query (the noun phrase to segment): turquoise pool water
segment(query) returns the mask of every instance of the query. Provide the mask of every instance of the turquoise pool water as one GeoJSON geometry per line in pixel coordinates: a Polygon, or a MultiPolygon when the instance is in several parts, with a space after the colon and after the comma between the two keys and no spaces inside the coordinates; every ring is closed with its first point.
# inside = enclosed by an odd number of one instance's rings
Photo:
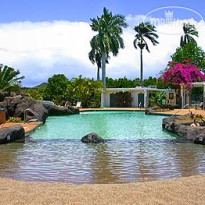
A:
{"type": "Polygon", "coordinates": [[[81,139],[85,135],[91,132],[95,132],[96,133],[105,139],[127,140],[152,139],[176,139],[176,135],[172,135],[162,130],[161,125],[163,116],[149,116],[144,114],[144,112],[134,112],[122,111],[120,112],[116,111],[112,112],[108,111],[100,112],[83,112],[79,115],[66,116],[62,117],[49,117],[46,124],[37,129],[32,135],[33,138],[38,139],[81,139]]]}
{"type": "Polygon", "coordinates": [[[0,177],[8,177],[20,180],[33,181],[62,182],[79,184],[86,183],[123,183],[173,178],[182,177],[199,174],[205,174],[205,146],[201,145],[196,145],[163,131],[161,127],[162,116],[147,116],[142,112],[88,112],[78,115],[59,117],[50,117],[45,124],[32,133],[31,138],[24,143],[13,143],[0,146],[0,177]],[[104,138],[109,139],[105,143],[97,144],[85,144],[80,141],[81,137],[90,132],[95,132],[104,138]]]}

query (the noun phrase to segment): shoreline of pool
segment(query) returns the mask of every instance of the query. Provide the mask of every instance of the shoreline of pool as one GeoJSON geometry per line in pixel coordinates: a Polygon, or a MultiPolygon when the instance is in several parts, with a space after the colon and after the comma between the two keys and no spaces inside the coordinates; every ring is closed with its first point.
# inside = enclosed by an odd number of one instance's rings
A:
{"type": "Polygon", "coordinates": [[[1,193],[0,191],[1,204],[15,204],[19,203],[24,204],[96,204],[119,204],[123,201],[124,204],[165,204],[168,202],[174,204],[203,204],[205,201],[204,197],[205,187],[205,175],[196,175],[192,176],[173,179],[145,182],[139,182],[127,184],[85,184],[79,185],[62,183],[32,182],[19,181],[12,179],[0,178],[0,185],[1,193]]]}
{"type": "MultiPolygon", "coordinates": [[[[188,109],[173,109],[175,110],[158,111],[151,114],[152,115],[160,115],[164,116],[181,115],[185,115],[190,113],[191,111],[194,114],[200,114],[205,116],[205,110],[188,109]]],[[[114,108],[109,107],[105,108],[80,108],[79,111],[82,112],[88,112],[97,111],[95,112],[104,111],[130,111],[141,112],[145,112],[146,109],[142,108],[114,108]]]]}
{"type": "Polygon", "coordinates": [[[25,132],[25,136],[27,136],[34,131],[36,130],[34,129],[36,129],[43,124],[42,122],[38,122],[22,123],[11,123],[7,122],[0,127],[1,128],[8,128],[15,125],[20,125],[24,128],[25,132]]]}
{"type": "MultiPolygon", "coordinates": [[[[150,115],[154,115],[167,116],[178,115],[185,115],[190,113],[190,111],[194,114],[200,114],[205,116],[205,110],[185,109],[177,109],[173,110],[159,112],[155,112],[150,115]]],[[[79,111],[83,113],[84,112],[92,112],[109,111],[126,111],[141,112],[145,112],[145,109],[143,108],[80,108],[79,111]]],[[[15,125],[22,125],[25,131],[26,136],[27,136],[44,123],[40,122],[22,123],[8,123],[8,122],[4,124],[0,128],[2,128],[9,127],[15,125]]]]}

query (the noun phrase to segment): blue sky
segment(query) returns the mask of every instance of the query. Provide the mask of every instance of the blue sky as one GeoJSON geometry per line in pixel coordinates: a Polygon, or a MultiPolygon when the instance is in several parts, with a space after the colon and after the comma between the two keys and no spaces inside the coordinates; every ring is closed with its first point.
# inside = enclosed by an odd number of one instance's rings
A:
{"type": "MultiPolygon", "coordinates": [[[[115,78],[124,77],[135,78],[140,76],[140,66],[139,51],[133,48],[134,35],[133,26],[140,22],[145,15],[154,9],[167,6],[181,6],[190,8],[195,10],[205,17],[205,8],[203,0],[168,0],[148,0],[144,1],[132,0],[95,0],[5,0],[0,0],[0,63],[2,63],[20,70],[25,77],[22,85],[29,86],[33,86],[45,82],[54,74],[61,73],[65,74],[69,78],[77,77],[80,75],[91,78],[96,78],[96,66],[91,63],[88,58],[88,53],[90,49],[89,41],[95,33],[92,32],[89,25],[90,19],[101,15],[103,7],[106,7],[115,14],[121,14],[125,16],[130,27],[124,30],[123,38],[125,42],[125,49],[119,51],[119,56],[110,58],[110,62],[107,68],[107,76],[115,78]]],[[[151,53],[144,52],[144,74],[145,78],[151,76],[158,77],[158,73],[165,68],[171,56],[179,45],[180,35],[168,35],[173,31],[182,32],[182,22],[189,22],[194,23],[199,32],[199,38],[196,39],[199,45],[205,50],[205,24],[203,20],[200,25],[195,19],[189,19],[195,14],[185,10],[179,10],[174,12],[174,16],[180,19],[180,24],[173,27],[169,25],[158,26],[157,29],[159,33],[159,43],[156,47],[150,46],[151,53]],[[166,35],[159,32],[167,31],[166,35]]],[[[161,13],[155,13],[153,18],[164,16],[164,11],[161,13]]]]}
{"type": "MultiPolygon", "coordinates": [[[[5,23],[5,22],[24,21],[30,21],[34,22],[43,21],[66,20],[71,21],[84,21],[89,22],[89,19],[98,15],[100,15],[104,6],[110,9],[114,13],[118,13],[122,14],[126,16],[130,14],[133,15],[145,15],[150,11],[156,8],[164,6],[182,6],[191,8],[196,10],[204,16],[205,14],[205,9],[204,0],[148,0],[144,1],[140,0],[96,0],[97,1],[91,0],[0,0],[0,6],[1,10],[0,15],[0,22],[5,23]]],[[[183,12],[181,14],[183,17],[183,12]]]]}

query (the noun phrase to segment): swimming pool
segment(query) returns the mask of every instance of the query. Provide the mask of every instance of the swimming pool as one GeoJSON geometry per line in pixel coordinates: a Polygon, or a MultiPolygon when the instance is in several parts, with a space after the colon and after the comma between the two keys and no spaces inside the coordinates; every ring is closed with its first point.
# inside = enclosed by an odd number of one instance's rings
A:
{"type": "Polygon", "coordinates": [[[144,112],[120,111],[100,111],[92,112],[83,112],[79,115],[75,115],[64,117],[49,117],[45,125],[41,127],[32,134],[32,137],[36,139],[81,139],[85,135],[91,132],[95,132],[96,133],[105,139],[120,140],[159,139],[175,139],[178,137],[175,135],[170,135],[170,133],[164,132],[161,127],[163,117],[161,116],[145,115],[144,112]]]}
{"type": "Polygon", "coordinates": [[[25,143],[14,143],[0,146],[0,177],[9,177],[21,180],[32,181],[63,182],[80,184],[83,183],[122,183],[173,178],[193,175],[198,174],[205,174],[205,146],[192,144],[174,135],[172,135],[162,130],[161,125],[162,116],[147,116],[142,112],[121,112],[86,112],[79,115],[56,117],[50,117],[45,125],[41,126],[31,135],[32,140],[25,143]],[[104,143],[100,144],[85,144],[80,141],[81,137],[90,132],[95,132],[104,138],[109,140],[104,143]]]}

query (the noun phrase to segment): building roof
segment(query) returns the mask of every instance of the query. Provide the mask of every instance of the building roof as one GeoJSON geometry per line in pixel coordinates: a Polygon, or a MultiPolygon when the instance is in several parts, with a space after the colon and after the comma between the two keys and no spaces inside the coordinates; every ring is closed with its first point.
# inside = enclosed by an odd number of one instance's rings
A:
{"type": "Polygon", "coordinates": [[[193,85],[191,86],[198,87],[204,87],[205,86],[205,82],[195,82],[191,84],[193,85]]]}
{"type": "Polygon", "coordinates": [[[160,89],[156,88],[142,87],[137,87],[133,88],[107,88],[102,91],[105,92],[119,92],[123,91],[121,92],[132,91],[144,91],[142,92],[147,91],[161,91],[168,92],[173,91],[174,93],[174,90],[172,89],[160,89]]]}

